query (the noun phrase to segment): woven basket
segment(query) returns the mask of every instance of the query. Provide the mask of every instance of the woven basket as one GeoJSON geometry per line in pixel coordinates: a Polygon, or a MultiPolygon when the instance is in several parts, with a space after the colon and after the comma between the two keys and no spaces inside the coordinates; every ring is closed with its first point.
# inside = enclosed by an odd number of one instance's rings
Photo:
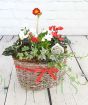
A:
{"type": "MultiPolygon", "coordinates": [[[[38,77],[40,73],[38,71],[37,73],[31,72],[24,70],[19,69],[21,68],[16,68],[18,80],[22,87],[26,87],[24,88],[34,90],[39,90],[52,87],[53,86],[58,85],[61,77],[65,74],[64,70],[63,72],[57,71],[59,72],[53,74],[58,78],[55,80],[52,78],[51,77],[48,72],[44,73],[44,75],[42,77],[40,82],[38,83],[35,82],[36,78],[38,77]]],[[[41,69],[46,68],[47,68],[47,64],[40,63],[36,64],[38,63],[33,63],[29,62],[21,61],[14,59],[15,66],[19,66],[18,65],[21,67],[28,68],[32,70],[34,70],[36,68],[43,68],[41,69]]]]}

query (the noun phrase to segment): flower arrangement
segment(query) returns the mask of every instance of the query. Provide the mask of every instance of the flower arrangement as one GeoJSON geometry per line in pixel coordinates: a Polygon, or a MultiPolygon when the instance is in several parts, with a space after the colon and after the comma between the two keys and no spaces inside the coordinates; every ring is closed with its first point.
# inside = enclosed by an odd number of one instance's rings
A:
{"type": "MultiPolygon", "coordinates": [[[[59,34],[63,29],[63,27],[59,26],[50,26],[49,25],[48,30],[44,31],[46,32],[40,32],[38,35],[38,24],[37,22],[36,30],[36,34],[32,32],[28,29],[26,27],[20,31],[19,35],[19,39],[11,46],[5,49],[6,50],[2,53],[5,55],[11,55],[15,58],[21,60],[31,60],[43,62],[53,62],[51,61],[58,62],[56,61],[60,59],[57,59],[61,54],[63,57],[66,56],[67,48],[66,44],[67,45],[70,41],[65,37],[61,37],[63,36],[59,34]]],[[[42,13],[41,12],[38,8],[35,8],[32,13],[37,16],[38,19],[42,13]]]]}
{"type": "Polygon", "coordinates": [[[62,26],[58,26],[52,25],[54,26],[49,26],[47,30],[39,33],[38,28],[39,27],[38,25],[39,19],[42,14],[42,13],[39,8],[35,8],[32,12],[36,17],[37,15],[36,33],[36,34],[30,31],[31,30],[26,28],[26,27],[20,31],[18,40],[11,46],[5,49],[6,50],[2,54],[7,56],[12,55],[13,58],[15,62],[16,68],[19,73],[18,72],[19,81],[27,82],[26,83],[25,85],[28,86],[27,84],[31,84],[30,88],[35,89],[41,89],[38,87],[43,87],[41,88],[47,87],[51,87],[52,85],[50,84],[57,84],[57,82],[63,75],[66,72],[65,67],[67,67],[66,60],[69,56],[70,58],[70,53],[67,52],[67,44],[71,42],[67,39],[67,37],[61,35],[60,32],[61,31],[64,29],[62,26]],[[33,72],[33,74],[37,73],[36,74],[38,75],[34,75],[30,74],[30,72],[33,72]],[[25,75],[28,76],[26,79],[23,78],[24,76],[25,75]],[[45,77],[43,79],[43,75],[47,76],[45,77]],[[29,80],[30,75],[32,75],[32,76],[29,80]],[[23,71],[25,71],[24,75],[22,73],[24,73],[23,71]],[[36,84],[35,82],[32,82],[36,80],[36,84]],[[45,78],[49,77],[48,79],[45,78]],[[21,76],[20,73],[22,74],[21,76]],[[40,71],[40,75],[39,73],[40,71]],[[52,81],[53,79],[53,83],[52,81]],[[62,75],[59,75],[60,74],[62,75]],[[51,86],[48,86],[49,85],[51,86]]]}

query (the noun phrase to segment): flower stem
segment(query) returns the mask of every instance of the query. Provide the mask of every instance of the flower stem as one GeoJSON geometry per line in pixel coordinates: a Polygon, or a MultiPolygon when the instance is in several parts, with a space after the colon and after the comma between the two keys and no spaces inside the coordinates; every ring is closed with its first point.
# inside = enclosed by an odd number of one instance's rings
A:
{"type": "Polygon", "coordinates": [[[37,20],[36,29],[37,36],[38,34],[38,33],[39,29],[38,31],[39,25],[39,16],[37,16],[37,20]]]}

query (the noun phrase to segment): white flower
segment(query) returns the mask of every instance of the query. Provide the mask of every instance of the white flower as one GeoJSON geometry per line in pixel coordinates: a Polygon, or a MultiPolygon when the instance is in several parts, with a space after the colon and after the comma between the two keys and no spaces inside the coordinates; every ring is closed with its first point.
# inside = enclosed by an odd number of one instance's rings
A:
{"type": "Polygon", "coordinates": [[[45,39],[49,41],[51,41],[52,37],[53,39],[52,35],[46,34],[48,35],[44,35],[46,36],[41,40],[44,41],[45,41],[45,39]]]}
{"type": "Polygon", "coordinates": [[[60,44],[56,43],[51,49],[51,51],[53,54],[57,54],[64,53],[64,49],[63,48],[60,44]]]}
{"type": "Polygon", "coordinates": [[[24,31],[20,31],[19,36],[19,37],[22,41],[24,38],[24,31]]]}
{"type": "Polygon", "coordinates": [[[19,34],[19,37],[22,41],[23,39],[28,37],[29,36],[24,34],[24,30],[21,30],[19,34]]]}

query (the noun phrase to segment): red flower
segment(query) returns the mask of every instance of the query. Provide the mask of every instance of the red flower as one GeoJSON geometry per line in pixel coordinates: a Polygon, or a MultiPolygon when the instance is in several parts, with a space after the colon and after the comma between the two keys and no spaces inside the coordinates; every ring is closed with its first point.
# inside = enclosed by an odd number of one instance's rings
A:
{"type": "Polygon", "coordinates": [[[58,38],[58,36],[57,32],[52,32],[52,36],[58,38]]]}
{"type": "Polygon", "coordinates": [[[31,12],[35,15],[41,15],[42,14],[40,10],[41,9],[36,8],[31,12]]]}
{"type": "Polygon", "coordinates": [[[59,30],[63,30],[63,27],[59,26],[58,29],[59,30]]]}
{"type": "Polygon", "coordinates": [[[39,39],[37,37],[33,36],[32,35],[31,40],[32,42],[37,43],[39,42],[39,39]]]}
{"type": "Polygon", "coordinates": [[[56,26],[50,26],[49,29],[50,30],[56,31],[56,26]]]}
{"type": "Polygon", "coordinates": [[[56,26],[51,26],[53,27],[53,31],[56,31],[56,26]]]}
{"type": "Polygon", "coordinates": [[[49,26],[49,30],[52,30],[53,26],[49,26]]]}
{"type": "Polygon", "coordinates": [[[55,30],[58,31],[58,27],[57,26],[55,30]]]}
{"type": "Polygon", "coordinates": [[[61,30],[63,30],[63,27],[59,26],[59,27],[54,26],[50,26],[49,29],[50,30],[56,31],[61,30]]]}
{"type": "Polygon", "coordinates": [[[60,41],[64,41],[64,38],[61,37],[57,39],[60,41]]]}

